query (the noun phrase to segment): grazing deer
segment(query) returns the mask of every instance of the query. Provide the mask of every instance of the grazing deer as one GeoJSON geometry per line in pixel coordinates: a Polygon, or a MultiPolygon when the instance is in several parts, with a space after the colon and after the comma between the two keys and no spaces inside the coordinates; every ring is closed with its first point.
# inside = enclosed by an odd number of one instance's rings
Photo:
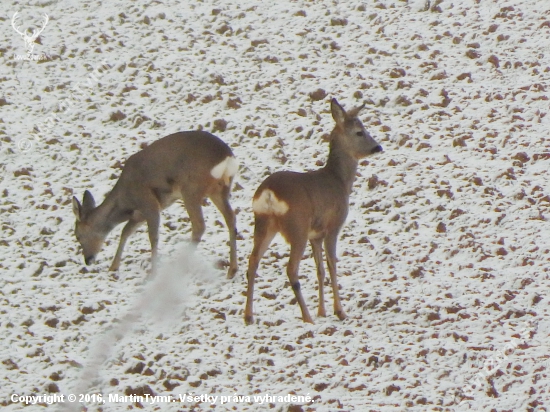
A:
{"type": "Polygon", "coordinates": [[[110,267],[111,272],[118,270],[124,246],[128,238],[142,222],[146,222],[152,251],[152,266],[154,274],[157,254],[160,212],[179,199],[183,200],[192,224],[192,242],[199,243],[205,230],[201,205],[205,197],[209,197],[223,215],[229,231],[230,257],[230,264],[227,276],[232,279],[237,270],[235,215],[229,203],[230,189],[238,164],[229,146],[217,137],[205,131],[187,131],[173,134],[156,141],[142,150],[129,157],[116,184],[100,206],[96,207],[94,199],[89,191],[85,191],[82,204],[73,196],[73,211],[76,217],[75,233],[83,251],[85,263],[90,265],[99,253],[106,237],[113,228],[123,222],[127,222],[122,231],[118,249],[110,267]]]}
{"type": "Polygon", "coordinates": [[[346,316],[341,304],[338,290],[336,266],[336,252],[337,238],[348,212],[349,199],[359,159],[382,151],[382,147],[370,136],[357,116],[362,107],[346,112],[335,99],[331,100],[332,116],[336,124],[330,136],[330,152],[325,166],[320,169],[304,173],[285,171],[275,173],[264,180],[255,193],[253,201],[253,209],[255,217],[254,246],[250,256],[247,275],[248,283],[245,317],[246,324],[253,324],[253,301],[254,283],[259,262],[276,234],[280,232],[290,245],[290,255],[287,267],[287,273],[290,283],[301,309],[303,321],[313,323],[301,292],[298,274],[299,264],[309,239],[317,269],[319,292],[318,316],[326,316],[323,286],[325,274],[322,259],[322,243],[324,242],[334,301],[334,312],[342,321],[346,316]]]}

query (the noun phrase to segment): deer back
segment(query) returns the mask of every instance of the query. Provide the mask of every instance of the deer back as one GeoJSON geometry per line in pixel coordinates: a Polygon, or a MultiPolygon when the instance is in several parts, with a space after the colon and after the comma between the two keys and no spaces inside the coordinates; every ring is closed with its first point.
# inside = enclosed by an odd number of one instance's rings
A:
{"type": "Polygon", "coordinates": [[[220,179],[228,186],[232,177],[237,172],[237,165],[230,147],[216,136],[204,131],[187,131],[169,135],[155,142],[128,158],[114,190],[119,190],[124,192],[130,203],[136,203],[126,206],[137,209],[142,190],[153,190],[164,208],[186,193],[196,193],[204,197],[212,190],[213,185],[219,184],[220,179]]]}
{"type": "Polygon", "coordinates": [[[302,173],[286,171],[277,172],[267,178],[256,191],[253,203],[253,209],[256,215],[268,215],[279,222],[279,229],[285,236],[285,231],[301,229],[309,234],[325,232],[340,227],[345,220],[348,212],[348,196],[344,187],[339,179],[325,170],[322,169],[310,172],[302,173]]]}

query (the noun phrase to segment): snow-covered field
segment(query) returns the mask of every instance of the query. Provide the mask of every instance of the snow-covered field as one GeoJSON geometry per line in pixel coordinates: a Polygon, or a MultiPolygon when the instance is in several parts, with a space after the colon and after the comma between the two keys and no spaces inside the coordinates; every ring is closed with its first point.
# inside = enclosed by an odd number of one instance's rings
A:
{"type": "MultiPolygon", "coordinates": [[[[23,410],[20,396],[87,394],[80,405],[89,411],[155,410],[400,411],[547,411],[550,406],[549,232],[550,198],[547,175],[549,166],[550,6],[548,0],[270,1],[111,1],[32,0],[5,4],[0,19],[0,175],[0,286],[0,358],[2,375],[0,401],[3,411],[23,410]],[[73,233],[72,197],[89,189],[100,200],[115,183],[125,159],[146,143],[177,131],[201,128],[215,133],[232,147],[241,164],[231,201],[238,214],[239,274],[229,282],[219,262],[228,260],[227,232],[221,216],[211,203],[204,208],[208,229],[195,256],[189,251],[190,225],[184,208],[178,203],[163,213],[160,251],[164,269],[154,282],[146,283],[150,244],[143,228],[132,237],[117,277],[107,271],[118,242],[119,229],[112,232],[96,266],[85,267],[73,233]],[[347,108],[367,102],[360,119],[386,150],[361,162],[351,198],[350,213],[338,244],[340,293],[349,319],[340,322],[333,314],[304,325],[285,274],[289,246],[278,236],[259,267],[255,305],[256,325],[244,326],[245,274],[253,233],[252,196],[259,183],[274,170],[309,170],[323,165],[328,149],[327,137],[333,125],[328,102],[334,96],[347,108]],[[40,26],[45,12],[50,18],[32,52],[38,61],[19,61],[15,55],[25,55],[25,43],[10,24],[16,11],[21,29],[40,26]],[[178,402],[150,404],[110,396],[146,395],[171,396],[178,402]]],[[[314,262],[309,248],[301,264],[302,289],[311,312],[316,314],[317,290],[314,262]]],[[[327,286],[327,307],[331,307],[332,295],[327,286]]]]}

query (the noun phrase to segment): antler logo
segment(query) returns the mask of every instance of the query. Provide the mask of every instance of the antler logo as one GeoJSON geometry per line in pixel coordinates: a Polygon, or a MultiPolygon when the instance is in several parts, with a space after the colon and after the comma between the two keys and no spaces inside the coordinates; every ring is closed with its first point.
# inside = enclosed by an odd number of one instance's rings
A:
{"type": "Polygon", "coordinates": [[[35,45],[35,41],[45,28],[49,20],[48,14],[44,13],[43,24],[41,28],[34,28],[32,32],[28,29],[22,32],[17,25],[17,20],[19,12],[16,12],[13,16],[11,21],[13,29],[20,35],[21,35],[25,43],[25,47],[27,52],[27,60],[34,60],[31,56],[35,45]]]}

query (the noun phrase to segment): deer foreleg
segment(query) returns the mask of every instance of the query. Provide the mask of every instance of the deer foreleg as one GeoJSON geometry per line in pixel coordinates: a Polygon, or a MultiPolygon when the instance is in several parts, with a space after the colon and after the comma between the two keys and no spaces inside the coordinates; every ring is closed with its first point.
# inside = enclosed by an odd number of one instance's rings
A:
{"type": "Polygon", "coordinates": [[[158,241],[159,237],[160,215],[161,208],[156,198],[153,198],[147,202],[145,199],[140,211],[147,223],[149,240],[151,245],[151,274],[154,275],[156,274],[158,254],[158,241]]]}
{"type": "Polygon", "coordinates": [[[203,235],[205,231],[205,224],[203,216],[201,204],[203,200],[203,196],[193,195],[184,195],[184,202],[191,222],[192,228],[192,242],[196,244],[200,242],[203,235]]]}
{"type": "Polygon", "coordinates": [[[339,294],[339,290],[337,281],[336,260],[336,248],[338,232],[328,235],[325,240],[325,248],[328,268],[330,275],[331,284],[333,292],[334,306],[334,312],[340,320],[344,320],[347,316],[344,311],[342,307],[339,294]]]}
{"type": "Polygon", "coordinates": [[[326,314],[324,300],[324,284],[325,272],[323,263],[322,250],[322,239],[311,239],[310,242],[312,247],[313,255],[316,264],[318,281],[319,293],[318,316],[326,317],[326,314]]]}
{"type": "Polygon", "coordinates": [[[117,271],[119,268],[123,250],[128,239],[143,222],[142,220],[136,220],[130,219],[124,227],[122,231],[120,241],[117,250],[116,254],[109,269],[111,271],[117,271]]]}

